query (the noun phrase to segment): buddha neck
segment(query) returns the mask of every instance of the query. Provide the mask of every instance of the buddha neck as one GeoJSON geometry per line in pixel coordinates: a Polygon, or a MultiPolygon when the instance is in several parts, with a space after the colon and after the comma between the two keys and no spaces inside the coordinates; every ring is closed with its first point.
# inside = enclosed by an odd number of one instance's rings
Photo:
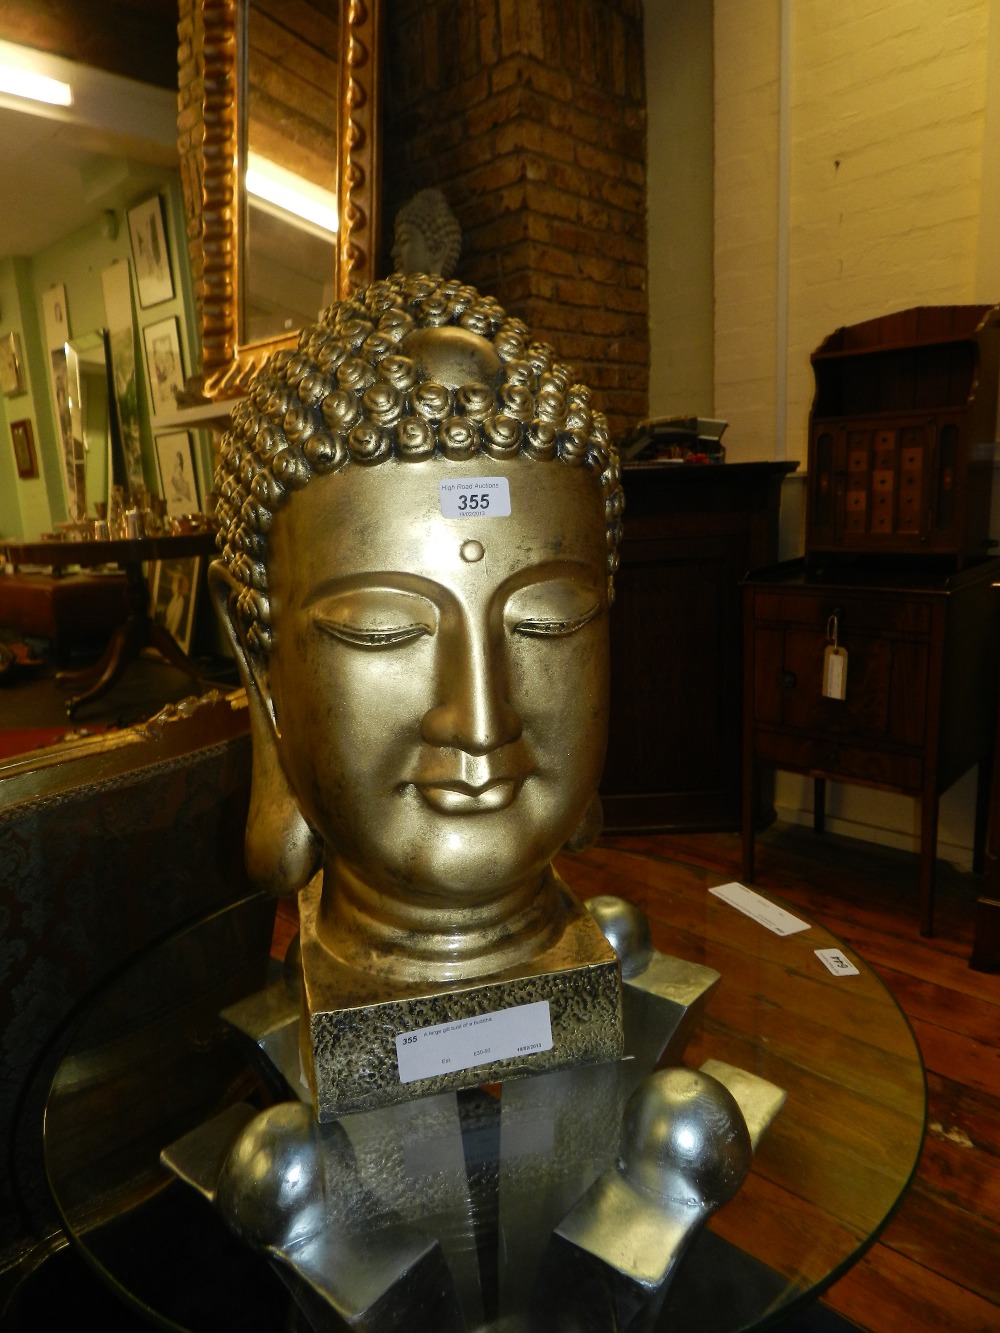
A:
{"type": "Polygon", "coordinates": [[[394,981],[459,981],[504,973],[508,968],[523,967],[551,944],[564,928],[565,904],[552,866],[487,901],[469,905],[436,897],[433,901],[416,893],[407,899],[389,895],[369,885],[336,856],[324,871],[321,902],[317,922],[317,934],[325,949],[349,967],[394,981]]]}

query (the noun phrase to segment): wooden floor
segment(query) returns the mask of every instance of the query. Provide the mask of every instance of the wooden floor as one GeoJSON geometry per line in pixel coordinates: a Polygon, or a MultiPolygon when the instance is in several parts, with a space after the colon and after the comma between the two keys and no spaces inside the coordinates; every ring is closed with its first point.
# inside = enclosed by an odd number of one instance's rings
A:
{"type": "MultiPolygon", "coordinates": [[[[865,1257],[826,1294],[827,1305],[870,1333],[996,1333],[1000,1328],[1000,978],[968,968],[977,877],[939,866],[937,934],[931,941],[920,937],[916,922],[917,857],[809,830],[776,825],[759,839],[757,887],[810,914],[862,956],[889,987],[909,1019],[924,1055],[929,1093],[928,1130],[917,1176],[897,1215],[865,1257]]],[[[607,845],[647,852],[665,860],[679,877],[692,865],[718,870],[718,883],[739,878],[740,848],[736,833],[606,838],[607,845]]]]}

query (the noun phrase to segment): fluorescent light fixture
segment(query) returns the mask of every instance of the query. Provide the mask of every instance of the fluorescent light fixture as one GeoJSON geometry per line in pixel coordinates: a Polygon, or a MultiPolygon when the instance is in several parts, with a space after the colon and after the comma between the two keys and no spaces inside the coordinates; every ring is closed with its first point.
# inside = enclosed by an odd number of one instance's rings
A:
{"type": "Polygon", "coordinates": [[[252,152],[248,156],[245,182],[248,193],[264,205],[303,220],[323,233],[336,233],[338,228],[337,200],[334,194],[252,152]]]}
{"type": "Polygon", "coordinates": [[[0,63],[0,94],[6,94],[57,106],[71,106],[73,102],[73,90],[69,84],[42,74],[36,73],[28,69],[0,63]]]}

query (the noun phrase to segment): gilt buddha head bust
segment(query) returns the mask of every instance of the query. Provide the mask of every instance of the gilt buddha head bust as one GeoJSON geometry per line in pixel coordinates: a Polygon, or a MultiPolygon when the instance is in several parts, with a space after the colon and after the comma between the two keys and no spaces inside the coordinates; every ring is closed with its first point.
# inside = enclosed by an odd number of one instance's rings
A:
{"type": "Polygon", "coordinates": [[[297,891],[322,867],[317,940],[339,964],[401,984],[447,984],[516,969],[547,948],[560,930],[565,906],[549,862],[587,816],[603,767],[608,715],[608,618],[623,508],[617,460],[589,393],[522,324],[468,285],[424,275],[393,276],[330,308],[292,351],[277,353],[258,371],[225,439],[218,478],[221,557],[211,577],[251,701],[255,785],[246,844],[251,876],[275,890],[297,891]]]}

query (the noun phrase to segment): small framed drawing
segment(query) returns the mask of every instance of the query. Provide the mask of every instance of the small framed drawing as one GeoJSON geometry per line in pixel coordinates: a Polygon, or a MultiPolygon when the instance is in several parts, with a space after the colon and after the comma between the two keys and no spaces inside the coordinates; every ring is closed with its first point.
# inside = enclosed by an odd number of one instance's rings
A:
{"type": "Polygon", "coordinates": [[[132,252],[140,303],[143,309],[170,299],[175,295],[167,246],[162,199],[157,195],[127,211],[127,215],[132,252]]]}
{"type": "Polygon", "coordinates": [[[177,393],[183,388],[184,377],[179,338],[179,323],[177,318],[171,316],[145,327],[143,333],[150,390],[154,415],[177,407],[177,393]]]}
{"type": "Polygon", "coordinates": [[[190,652],[195,620],[202,563],[203,557],[160,561],[153,563],[151,583],[152,619],[170,634],[186,654],[190,652]]]}
{"type": "Polygon", "coordinates": [[[161,493],[165,501],[168,516],[182,516],[199,512],[199,501],[194,468],[190,434],[186,432],[169,432],[156,436],[156,448],[161,481],[161,493]]]}
{"type": "Polygon", "coordinates": [[[16,464],[19,478],[24,479],[37,478],[39,474],[34,444],[32,426],[29,418],[10,422],[10,427],[16,464]]]}
{"type": "Polygon", "coordinates": [[[0,391],[6,396],[13,396],[24,392],[25,388],[24,368],[20,338],[16,332],[10,332],[0,337],[0,391]]]}

